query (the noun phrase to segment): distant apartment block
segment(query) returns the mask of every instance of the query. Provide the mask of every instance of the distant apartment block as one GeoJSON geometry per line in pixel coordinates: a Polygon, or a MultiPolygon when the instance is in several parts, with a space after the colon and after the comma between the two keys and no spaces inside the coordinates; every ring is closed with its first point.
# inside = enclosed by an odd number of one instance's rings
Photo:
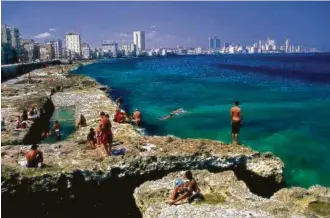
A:
{"type": "Polygon", "coordinates": [[[70,33],[66,34],[66,44],[67,54],[69,58],[81,58],[81,53],[82,55],[81,48],[81,39],[79,34],[73,33],[70,33]]]}
{"type": "Polygon", "coordinates": [[[21,51],[20,34],[19,29],[16,28],[5,24],[1,26],[1,64],[9,64],[17,62],[21,60],[22,59],[21,55],[21,51]]]}
{"type": "Polygon", "coordinates": [[[91,57],[91,53],[89,45],[86,43],[82,43],[82,58],[85,59],[89,59],[91,57]]]}
{"type": "Polygon", "coordinates": [[[210,50],[219,50],[221,46],[220,39],[217,37],[212,37],[208,39],[208,46],[210,50]]]}
{"type": "Polygon", "coordinates": [[[133,41],[136,46],[137,50],[142,51],[146,50],[145,49],[145,32],[143,31],[137,31],[133,32],[133,41]]]}
{"type": "Polygon", "coordinates": [[[52,44],[54,49],[55,59],[61,59],[62,57],[62,40],[60,39],[56,39],[58,40],[53,40],[49,42],[52,44]]]}
{"type": "Polygon", "coordinates": [[[106,41],[101,45],[102,47],[102,52],[104,57],[117,57],[118,53],[118,44],[116,42],[110,41],[106,41]]]}
{"type": "Polygon", "coordinates": [[[38,44],[33,41],[35,40],[29,39],[23,39],[22,41],[21,39],[22,49],[22,56],[23,62],[31,62],[36,60],[39,59],[39,53],[40,51],[39,46],[38,44]]]}

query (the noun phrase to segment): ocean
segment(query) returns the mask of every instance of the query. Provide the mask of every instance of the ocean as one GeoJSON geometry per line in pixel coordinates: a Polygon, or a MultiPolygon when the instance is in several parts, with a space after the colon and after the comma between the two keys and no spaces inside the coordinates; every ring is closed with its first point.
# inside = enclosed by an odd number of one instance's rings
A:
{"type": "Polygon", "coordinates": [[[173,135],[183,138],[205,138],[227,142],[231,142],[231,132],[229,111],[235,99],[239,101],[242,110],[243,124],[240,135],[240,143],[262,152],[270,151],[282,159],[285,165],[285,176],[287,185],[306,187],[317,184],[330,187],[330,54],[303,54],[241,55],[185,56],[171,57],[106,60],[77,69],[74,73],[90,76],[105,85],[109,85],[112,89],[110,93],[114,99],[120,96],[124,96],[124,107],[131,113],[137,107],[142,113],[144,126],[149,135],[173,135]],[[188,112],[164,121],[159,119],[177,108],[182,108],[188,112]]]}

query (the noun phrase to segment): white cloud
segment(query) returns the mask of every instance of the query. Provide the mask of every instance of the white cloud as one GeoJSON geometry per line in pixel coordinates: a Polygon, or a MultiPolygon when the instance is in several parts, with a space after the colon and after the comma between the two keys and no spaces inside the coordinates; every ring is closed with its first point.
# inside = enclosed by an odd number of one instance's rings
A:
{"type": "Polygon", "coordinates": [[[154,31],[149,32],[146,34],[146,38],[151,39],[152,39],[158,36],[158,32],[153,30],[154,31]]]}
{"type": "Polygon", "coordinates": [[[56,31],[56,29],[54,28],[50,28],[49,31],[56,31]]]}
{"type": "Polygon", "coordinates": [[[119,33],[119,36],[125,38],[123,37],[128,37],[130,36],[126,33],[119,33]]]}
{"type": "Polygon", "coordinates": [[[43,39],[48,38],[52,36],[52,34],[48,32],[45,32],[34,36],[34,38],[39,39],[43,39]]]}
{"type": "Polygon", "coordinates": [[[151,27],[150,25],[150,28],[155,29],[156,27],[156,25],[152,25],[151,27]]]}

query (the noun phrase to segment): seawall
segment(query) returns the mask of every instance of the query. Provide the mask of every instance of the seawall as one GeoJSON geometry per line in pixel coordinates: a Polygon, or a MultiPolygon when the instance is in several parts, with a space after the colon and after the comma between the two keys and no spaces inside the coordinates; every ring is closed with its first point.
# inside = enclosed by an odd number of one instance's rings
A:
{"type": "Polygon", "coordinates": [[[57,65],[62,64],[69,63],[67,60],[67,62],[63,60],[53,60],[51,61],[46,61],[30,63],[17,64],[7,65],[2,65],[1,68],[1,81],[3,82],[8,80],[22,75],[33,70],[42,68],[46,66],[53,65],[57,65]]]}

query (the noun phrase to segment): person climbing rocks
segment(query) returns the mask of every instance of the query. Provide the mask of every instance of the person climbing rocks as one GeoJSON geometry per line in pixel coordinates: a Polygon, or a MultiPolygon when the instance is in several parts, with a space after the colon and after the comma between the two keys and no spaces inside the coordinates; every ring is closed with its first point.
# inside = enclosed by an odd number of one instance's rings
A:
{"type": "Polygon", "coordinates": [[[91,148],[96,148],[96,142],[97,144],[96,136],[95,132],[93,128],[90,128],[90,131],[87,136],[87,140],[91,148]]]}
{"type": "Polygon", "coordinates": [[[241,109],[239,107],[239,101],[235,101],[233,106],[230,111],[231,120],[232,132],[232,138],[233,144],[238,144],[238,137],[239,133],[242,123],[241,109]]]}
{"type": "Polygon", "coordinates": [[[77,128],[80,129],[78,128],[83,127],[87,126],[87,122],[85,117],[84,117],[82,113],[80,116],[80,118],[77,124],[77,128]]]}
{"type": "Polygon", "coordinates": [[[37,144],[33,144],[31,147],[31,148],[25,155],[27,163],[26,167],[33,168],[42,167],[43,165],[43,154],[39,149],[38,151],[38,146],[37,144]]]}
{"type": "Polygon", "coordinates": [[[59,141],[61,136],[60,131],[60,125],[58,121],[56,120],[55,119],[53,126],[53,130],[55,134],[56,140],[58,140],[59,141]]]}
{"type": "Polygon", "coordinates": [[[198,198],[203,199],[199,188],[196,181],[193,177],[191,171],[186,171],[183,176],[183,177],[176,180],[175,183],[175,187],[172,192],[170,198],[166,203],[172,205],[178,202],[188,198],[188,202],[191,203],[194,199],[198,198]]]}
{"type": "Polygon", "coordinates": [[[137,127],[138,126],[139,126],[141,122],[141,112],[137,109],[135,109],[135,110],[132,117],[133,117],[133,121],[137,127]]]}

